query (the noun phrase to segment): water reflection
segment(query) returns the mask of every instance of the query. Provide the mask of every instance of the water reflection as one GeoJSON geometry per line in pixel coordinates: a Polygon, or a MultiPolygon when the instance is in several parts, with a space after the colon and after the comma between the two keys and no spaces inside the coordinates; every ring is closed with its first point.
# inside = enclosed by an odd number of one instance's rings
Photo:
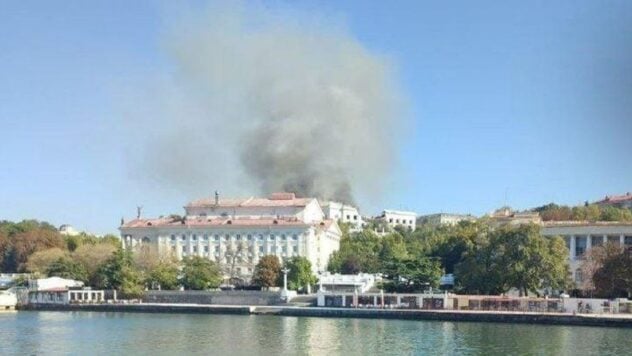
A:
{"type": "Polygon", "coordinates": [[[202,354],[233,355],[271,354],[290,355],[355,354],[482,354],[486,355],[531,354],[547,355],[580,354],[611,355],[626,354],[632,347],[632,330],[624,329],[482,323],[462,323],[362,319],[339,319],[260,316],[229,316],[219,315],[106,313],[20,312],[0,315],[0,354],[150,354],[155,355],[202,354]]]}

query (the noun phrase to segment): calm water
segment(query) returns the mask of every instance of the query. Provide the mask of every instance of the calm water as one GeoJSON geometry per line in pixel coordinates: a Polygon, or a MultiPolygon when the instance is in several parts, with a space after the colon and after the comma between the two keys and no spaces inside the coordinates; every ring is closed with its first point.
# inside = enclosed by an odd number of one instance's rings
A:
{"type": "Polygon", "coordinates": [[[69,312],[19,312],[0,314],[0,355],[65,354],[91,355],[96,354],[129,355],[145,354],[160,355],[211,354],[223,355],[282,354],[286,355],[305,354],[327,355],[336,354],[400,354],[535,355],[632,355],[632,330],[625,329],[501,324],[352,319],[302,318],[294,317],[201,315],[69,312]]]}

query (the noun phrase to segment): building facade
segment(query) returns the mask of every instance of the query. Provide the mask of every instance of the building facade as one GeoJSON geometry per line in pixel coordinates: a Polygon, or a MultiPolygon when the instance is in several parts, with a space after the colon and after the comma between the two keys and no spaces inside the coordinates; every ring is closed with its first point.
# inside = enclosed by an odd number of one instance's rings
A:
{"type": "Polygon", "coordinates": [[[173,216],[151,219],[138,218],[121,225],[120,230],[124,248],[133,249],[145,246],[156,249],[160,254],[170,254],[179,259],[195,255],[217,262],[221,267],[226,278],[238,279],[245,283],[249,281],[260,258],[266,255],[276,255],[281,261],[296,256],[306,257],[311,263],[314,274],[325,271],[330,254],[339,249],[341,232],[335,220],[327,219],[316,198],[297,198],[292,193],[276,193],[267,198],[222,199],[216,194],[215,198],[199,200],[186,204],[184,217],[173,216]]]}
{"type": "Polygon", "coordinates": [[[425,215],[417,217],[417,225],[425,225],[433,227],[448,225],[455,225],[462,221],[468,221],[472,222],[476,220],[476,217],[472,215],[454,214],[440,213],[435,214],[425,215]]]}
{"type": "Polygon", "coordinates": [[[326,219],[335,220],[339,222],[350,224],[352,230],[358,231],[362,229],[365,224],[361,215],[356,207],[343,203],[330,201],[330,202],[323,203],[323,211],[325,215],[326,219]]]}
{"type": "Polygon", "coordinates": [[[544,223],[541,229],[542,235],[551,237],[560,236],[565,240],[569,253],[569,262],[572,274],[573,280],[579,284],[583,282],[583,277],[581,271],[581,264],[584,254],[590,249],[595,246],[599,246],[610,243],[623,247],[632,247],[632,223],[618,222],[593,222],[567,221],[565,222],[548,222],[544,223]]]}
{"type": "Polygon", "coordinates": [[[415,212],[405,211],[388,210],[384,210],[380,216],[375,219],[385,222],[389,227],[393,228],[397,226],[401,226],[407,228],[412,231],[416,230],[416,225],[417,215],[415,212]]]}

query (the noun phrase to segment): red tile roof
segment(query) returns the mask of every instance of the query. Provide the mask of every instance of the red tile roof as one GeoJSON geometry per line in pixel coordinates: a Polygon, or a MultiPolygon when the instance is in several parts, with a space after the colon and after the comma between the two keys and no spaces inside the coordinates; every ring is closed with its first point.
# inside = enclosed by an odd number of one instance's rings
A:
{"type": "MultiPolygon", "coordinates": [[[[211,219],[203,217],[197,218],[187,218],[184,222],[167,217],[168,218],[148,219],[138,219],[132,220],[122,225],[121,228],[176,227],[182,226],[189,227],[216,227],[220,226],[227,227],[275,227],[273,226],[307,227],[311,225],[296,218],[213,218],[211,219]]],[[[331,220],[325,220],[321,223],[311,224],[325,229],[329,227],[334,222],[331,220]]]]}
{"type": "Polygon", "coordinates": [[[611,204],[624,202],[628,201],[632,201],[632,193],[629,192],[624,195],[614,196],[606,196],[604,200],[599,201],[596,203],[607,204],[611,204]]]}
{"type": "Polygon", "coordinates": [[[220,198],[217,205],[214,197],[201,199],[188,203],[184,208],[201,207],[227,207],[231,208],[238,207],[304,207],[316,198],[296,198],[294,193],[274,193],[268,198],[257,198],[253,197],[245,198],[220,198]]]}

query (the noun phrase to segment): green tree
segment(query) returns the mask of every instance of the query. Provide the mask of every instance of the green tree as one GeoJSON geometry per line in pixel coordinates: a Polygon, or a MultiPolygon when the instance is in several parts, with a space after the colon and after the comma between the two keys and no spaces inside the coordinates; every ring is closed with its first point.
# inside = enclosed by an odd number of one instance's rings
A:
{"type": "Polygon", "coordinates": [[[457,275],[459,287],[468,292],[487,294],[504,293],[513,287],[519,290],[521,294],[527,295],[530,291],[536,292],[544,288],[560,289],[567,285],[568,273],[567,252],[562,239],[548,239],[541,236],[539,226],[533,224],[514,227],[510,226],[505,226],[490,232],[487,237],[477,241],[475,248],[467,254],[462,263],[457,266],[457,275]]]}
{"type": "Polygon", "coordinates": [[[182,273],[183,274],[182,281],[183,286],[187,289],[199,290],[203,290],[211,288],[217,288],[221,284],[222,278],[220,268],[213,262],[198,256],[194,256],[190,257],[186,257],[182,262],[183,266],[182,273]]]}
{"type": "Polygon", "coordinates": [[[80,245],[71,255],[74,260],[82,264],[88,275],[88,282],[91,286],[99,283],[97,273],[102,266],[113,256],[117,250],[117,248],[108,243],[102,242],[93,245],[87,244],[80,245]]]}
{"type": "Polygon", "coordinates": [[[604,259],[601,267],[596,270],[593,277],[593,282],[595,286],[595,290],[597,295],[602,297],[613,298],[619,297],[628,298],[632,296],[632,249],[620,249],[618,252],[607,255],[604,259]]]}
{"type": "Polygon", "coordinates": [[[273,255],[266,255],[261,258],[255,267],[253,278],[253,283],[263,288],[275,287],[278,283],[281,272],[281,265],[277,256],[273,255]]]}
{"type": "Polygon", "coordinates": [[[81,281],[86,282],[88,278],[87,272],[81,263],[75,261],[68,257],[61,257],[49,265],[46,271],[47,275],[52,277],[53,276],[69,279],[72,279],[81,281]]]}
{"type": "Polygon", "coordinates": [[[123,297],[135,298],[139,296],[139,291],[143,291],[144,285],[142,275],[134,268],[132,254],[127,250],[119,249],[100,266],[95,275],[95,285],[97,288],[110,289],[116,289],[120,291],[123,297]]]}
{"type": "Polygon", "coordinates": [[[150,286],[159,285],[161,290],[173,290],[178,288],[179,284],[178,278],[179,274],[179,270],[177,264],[165,261],[159,263],[150,270],[148,276],[147,281],[150,286]]]}
{"type": "Polygon", "coordinates": [[[317,281],[316,277],[312,274],[311,262],[306,257],[296,256],[287,260],[285,264],[285,268],[289,269],[288,276],[288,288],[292,290],[301,290],[306,287],[314,285],[317,281]]]}
{"type": "Polygon", "coordinates": [[[395,292],[419,292],[431,287],[435,288],[439,286],[439,281],[443,273],[440,263],[437,259],[429,258],[417,258],[415,259],[407,259],[390,261],[386,269],[386,275],[388,282],[384,284],[384,288],[388,291],[395,292]]]}
{"type": "Polygon", "coordinates": [[[367,230],[362,231],[342,236],[339,250],[335,252],[331,255],[327,269],[333,273],[343,273],[343,265],[349,265],[352,260],[354,264],[359,271],[367,273],[379,273],[382,266],[379,255],[382,250],[382,243],[380,237],[371,231],[367,230]]]}
{"type": "Polygon", "coordinates": [[[51,248],[44,250],[38,251],[30,255],[25,266],[25,270],[28,272],[46,275],[48,269],[50,265],[59,260],[68,257],[68,252],[59,248],[51,248]]]}

